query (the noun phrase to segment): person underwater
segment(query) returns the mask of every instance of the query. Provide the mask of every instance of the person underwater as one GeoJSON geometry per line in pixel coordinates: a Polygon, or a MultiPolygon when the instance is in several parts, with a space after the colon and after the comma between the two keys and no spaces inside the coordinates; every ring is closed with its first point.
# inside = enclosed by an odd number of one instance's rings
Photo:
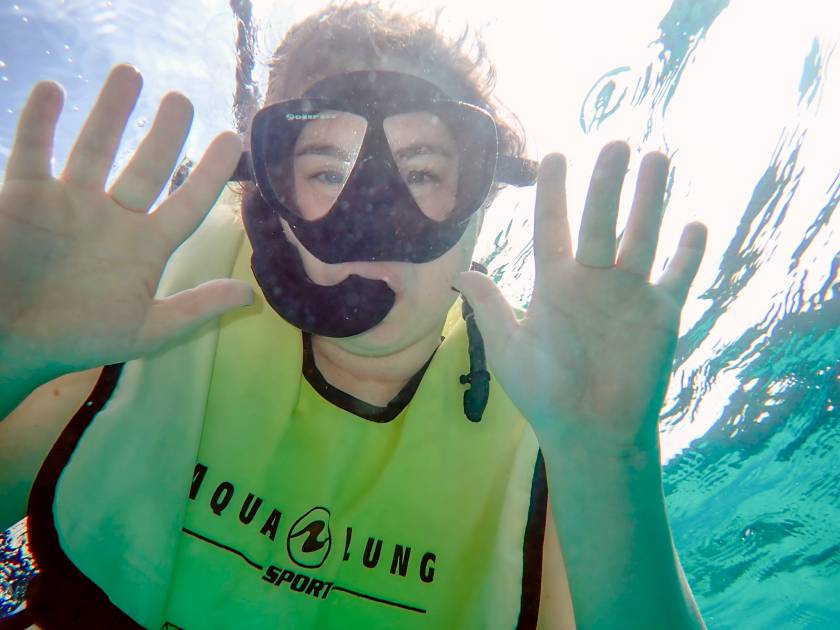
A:
{"type": "Polygon", "coordinates": [[[244,143],[234,131],[218,134],[187,178],[150,212],[173,171],[192,119],[191,103],[179,93],[166,94],[146,137],[106,191],[107,176],[143,81],[138,71],[125,63],[112,68],[59,177],[51,175],[52,144],[64,92],[51,80],[36,83],[21,113],[0,196],[0,344],[0,408],[6,443],[32,435],[51,416],[27,488],[27,528],[39,571],[26,590],[26,607],[8,622],[39,627],[246,628],[704,628],[674,549],[662,494],[657,421],[671,371],[680,314],[705,249],[705,227],[689,223],[661,279],[650,283],[669,169],[668,157],[656,151],[643,157],[627,226],[617,248],[616,225],[620,193],[631,154],[626,142],[609,143],[597,158],[573,250],[565,194],[566,159],[557,152],[533,163],[493,103],[476,61],[419,19],[364,4],[328,8],[291,28],[276,53],[265,104],[253,115],[244,143]],[[535,283],[528,309],[518,313],[471,259],[484,213],[503,185],[535,185],[535,283]],[[58,386],[61,410],[41,393],[58,386]]]}

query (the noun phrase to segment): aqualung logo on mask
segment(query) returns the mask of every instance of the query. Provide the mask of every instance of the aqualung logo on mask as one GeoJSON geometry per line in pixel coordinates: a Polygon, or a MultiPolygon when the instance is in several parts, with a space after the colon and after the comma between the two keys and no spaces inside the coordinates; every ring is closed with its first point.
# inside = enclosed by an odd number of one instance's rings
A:
{"type": "Polygon", "coordinates": [[[286,120],[303,120],[326,119],[334,119],[338,116],[336,114],[322,113],[306,114],[308,113],[286,113],[285,116],[286,120]]]}

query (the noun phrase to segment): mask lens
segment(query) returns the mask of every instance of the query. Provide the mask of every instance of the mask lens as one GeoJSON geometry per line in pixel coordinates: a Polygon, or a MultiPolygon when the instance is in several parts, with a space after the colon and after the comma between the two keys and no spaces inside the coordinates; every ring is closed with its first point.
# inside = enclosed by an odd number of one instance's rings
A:
{"type": "Polygon", "coordinates": [[[290,209],[304,219],[315,220],[327,214],[334,205],[345,185],[358,157],[367,126],[365,118],[354,114],[333,110],[312,111],[287,111],[282,114],[282,129],[277,132],[278,142],[268,146],[267,175],[272,187],[290,209]]]}
{"type": "Polygon", "coordinates": [[[459,176],[459,157],[454,135],[442,118],[431,112],[417,111],[385,117],[383,127],[393,159],[404,182],[415,202],[426,217],[441,222],[448,218],[456,206],[459,176]]]}
{"type": "Polygon", "coordinates": [[[254,157],[257,170],[279,207],[307,221],[323,219],[340,203],[361,220],[390,221],[396,233],[416,233],[423,225],[410,224],[410,211],[405,203],[409,198],[426,218],[435,222],[466,218],[481,205],[490,187],[496,162],[497,138],[492,118],[477,108],[457,102],[433,102],[426,108],[394,110],[382,117],[374,112],[370,121],[365,115],[342,110],[334,100],[307,98],[285,102],[255,119],[254,157]],[[348,183],[355,187],[351,194],[341,195],[348,183]],[[366,213],[376,215],[362,220],[366,213]]]}

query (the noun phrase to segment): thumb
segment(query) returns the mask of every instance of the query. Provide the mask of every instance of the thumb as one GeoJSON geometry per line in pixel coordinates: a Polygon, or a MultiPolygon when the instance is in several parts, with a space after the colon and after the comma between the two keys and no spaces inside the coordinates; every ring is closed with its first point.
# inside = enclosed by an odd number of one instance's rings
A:
{"type": "Polygon", "coordinates": [[[158,300],[151,308],[140,337],[155,349],[182,338],[212,319],[232,309],[252,304],[254,300],[253,290],[249,284],[241,281],[226,279],[216,279],[205,282],[194,288],[181,291],[171,296],[158,300]]]}
{"type": "Polygon", "coordinates": [[[490,278],[484,274],[476,271],[467,271],[459,274],[455,281],[455,287],[463,296],[472,308],[479,328],[491,359],[503,351],[509,340],[514,336],[519,325],[513,310],[500,290],[490,278]]]}

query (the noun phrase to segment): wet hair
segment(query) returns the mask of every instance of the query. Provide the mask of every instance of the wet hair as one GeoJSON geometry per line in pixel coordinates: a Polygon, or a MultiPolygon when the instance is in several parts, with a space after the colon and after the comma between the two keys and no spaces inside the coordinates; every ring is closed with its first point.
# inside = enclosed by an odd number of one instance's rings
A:
{"type": "Polygon", "coordinates": [[[447,85],[455,85],[458,92],[453,96],[482,107],[492,114],[498,127],[502,152],[519,157],[523,155],[525,140],[521,125],[514,115],[506,110],[493,96],[496,79],[496,70],[489,57],[480,32],[466,25],[460,36],[451,41],[438,30],[443,11],[439,7],[432,22],[427,22],[415,15],[388,10],[379,3],[370,1],[332,4],[291,27],[275,50],[269,65],[270,71],[265,103],[293,97],[283,86],[305,80],[310,81],[353,69],[374,66],[386,59],[393,59],[411,64],[412,72],[433,82],[445,81],[447,85]]]}
{"type": "MultiPolygon", "coordinates": [[[[369,1],[335,2],[290,27],[268,63],[269,76],[264,105],[297,96],[298,87],[341,72],[380,66],[388,62],[407,65],[412,73],[435,83],[454,97],[481,107],[490,113],[497,126],[500,154],[525,158],[525,134],[520,120],[493,95],[496,81],[496,70],[489,58],[481,33],[467,24],[458,37],[451,39],[439,31],[443,8],[436,9],[433,21],[427,21],[416,14],[393,10],[384,6],[382,2],[369,1]]],[[[489,206],[504,185],[494,185],[482,207],[489,206]]]]}

